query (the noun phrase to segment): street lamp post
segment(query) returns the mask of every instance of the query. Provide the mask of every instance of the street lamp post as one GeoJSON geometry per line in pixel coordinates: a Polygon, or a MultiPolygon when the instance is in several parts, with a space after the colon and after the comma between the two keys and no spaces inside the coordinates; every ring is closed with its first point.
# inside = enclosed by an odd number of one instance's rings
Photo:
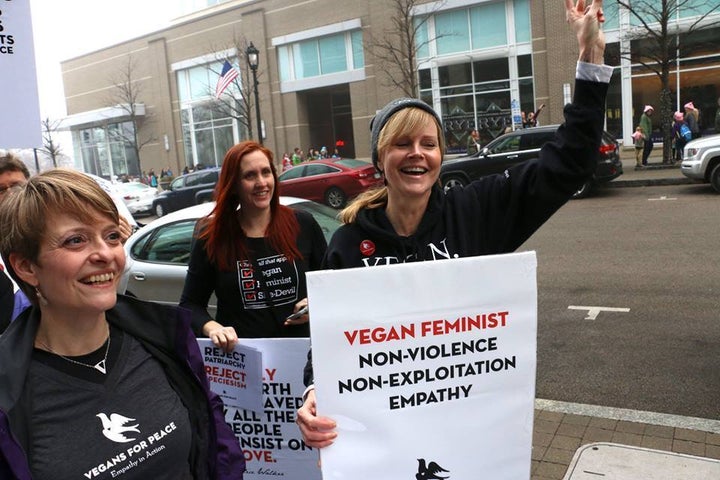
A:
{"type": "Polygon", "coordinates": [[[254,89],[255,107],[255,112],[257,123],[257,137],[258,141],[262,146],[263,142],[261,124],[258,88],[257,71],[259,60],[259,50],[256,48],[251,41],[246,51],[247,60],[253,76],[254,89]]]}

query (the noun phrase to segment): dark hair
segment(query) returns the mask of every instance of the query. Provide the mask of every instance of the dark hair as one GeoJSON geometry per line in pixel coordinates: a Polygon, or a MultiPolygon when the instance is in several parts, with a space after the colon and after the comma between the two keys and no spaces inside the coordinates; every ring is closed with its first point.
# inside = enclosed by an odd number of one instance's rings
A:
{"type": "Polygon", "coordinates": [[[30,176],[29,170],[26,165],[15,155],[12,153],[8,152],[3,155],[0,155],[0,174],[10,171],[17,171],[22,172],[27,180],[30,176]]]}
{"type": "Polygon", "coordinates": [[[210,261],[218,265],[219,270],[229,271],[236,260],[249,258],[249,251],[245,241],[246,237],[239,220],[243,213],[242,208],[238,209],[239,202],[238,187],[241,181],[242,172],[241,165],[243,156],[259,150],[267,157],[274,180],[274,187],[270,205],[271,213],[271,220],[265,235],[271,247],[278,252],[284,254],[289,261],[303,257],[297,247],[297,239],[300,229],[299,224],[292,209],[281,205],[279,201],[279,185],[277,172],[271,151],[255,141],[245,141],[231,147],[225,155],[218,182],[215,188],[216,205],[201,227],[200,238],[206,240],[206,250],[210,261]]]}

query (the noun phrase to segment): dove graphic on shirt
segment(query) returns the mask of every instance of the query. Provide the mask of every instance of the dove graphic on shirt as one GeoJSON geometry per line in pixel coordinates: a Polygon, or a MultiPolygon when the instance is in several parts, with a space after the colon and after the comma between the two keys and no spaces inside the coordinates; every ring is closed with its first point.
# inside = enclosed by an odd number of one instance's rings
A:
{"type": "Polygon", "coordinates": [[[124,434],[127,432],[132,432],[141,433],[138,429],[138,424],[132,425],[127,425],[127,423],[135,421],[135,419],[126,417],[115,413],[112,414],[108,417],[105,413],[100,413],[95,416],[99,417],[102,423],[104,436],[110,440],[119,443],[125,443],[136,440],[134,438],[130,438],[124,434]]]}
{"type": "Polygon", "coordinates": [[[449,472],[449,471],[441,467],[436,463],[432,460],[426,467],[426,463],[425,459],[418,459],[419,464],[418,467],[418,472],[416,475],[416,480],[443,480],[449,478],[449,476],[441,476],[438,474],[445,472],[449,472]]]}

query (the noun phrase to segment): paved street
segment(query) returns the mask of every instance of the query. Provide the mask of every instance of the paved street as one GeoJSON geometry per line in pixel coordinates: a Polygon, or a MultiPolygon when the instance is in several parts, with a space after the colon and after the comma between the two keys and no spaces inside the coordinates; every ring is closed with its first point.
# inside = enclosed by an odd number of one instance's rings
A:
{"type": "Polygon", "coordinates": [[[720,252],[717,234],[720,229],[717,194],[704,184],[605,189],[592,198],[570,202],[521,248],[538,251],[539,317],[537,398],[548,399],[717,419],[720,415],[717,399],[720,388],[719,322],[717,310],[720,287],[720,252]],[[582,309],[589,306],[619,309],[612,311],[582,309]]]}

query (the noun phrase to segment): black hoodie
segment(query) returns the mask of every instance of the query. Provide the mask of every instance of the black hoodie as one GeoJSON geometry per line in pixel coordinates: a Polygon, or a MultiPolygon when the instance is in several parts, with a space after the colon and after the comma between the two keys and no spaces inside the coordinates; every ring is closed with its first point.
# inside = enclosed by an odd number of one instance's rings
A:
{"type": "MultiPolygon", "coordinates": [[[[519,164],[500,174],[483,177],[464,187],[454,187],[445,193],[439,185],[433,188],[426,211],[416,232],[408,237],[397,235],[390,223],[383,208],[364,209],[359,212],[356,221],[342,226],[332,237],[323,262],[323,268],[338,269],[418,261],[436,260],[512,252],[520,246],[588,180],[596,169],[603,126],[605,100],[608,84],[581,80],[576,80],[573,103],[564,107],[565,122],[557,131],[555,140],[543,146],[538,159],[519,164]]],[[[310,360],[305,370],[305,385],[312,383],[312,368],[310,360]]]]}

